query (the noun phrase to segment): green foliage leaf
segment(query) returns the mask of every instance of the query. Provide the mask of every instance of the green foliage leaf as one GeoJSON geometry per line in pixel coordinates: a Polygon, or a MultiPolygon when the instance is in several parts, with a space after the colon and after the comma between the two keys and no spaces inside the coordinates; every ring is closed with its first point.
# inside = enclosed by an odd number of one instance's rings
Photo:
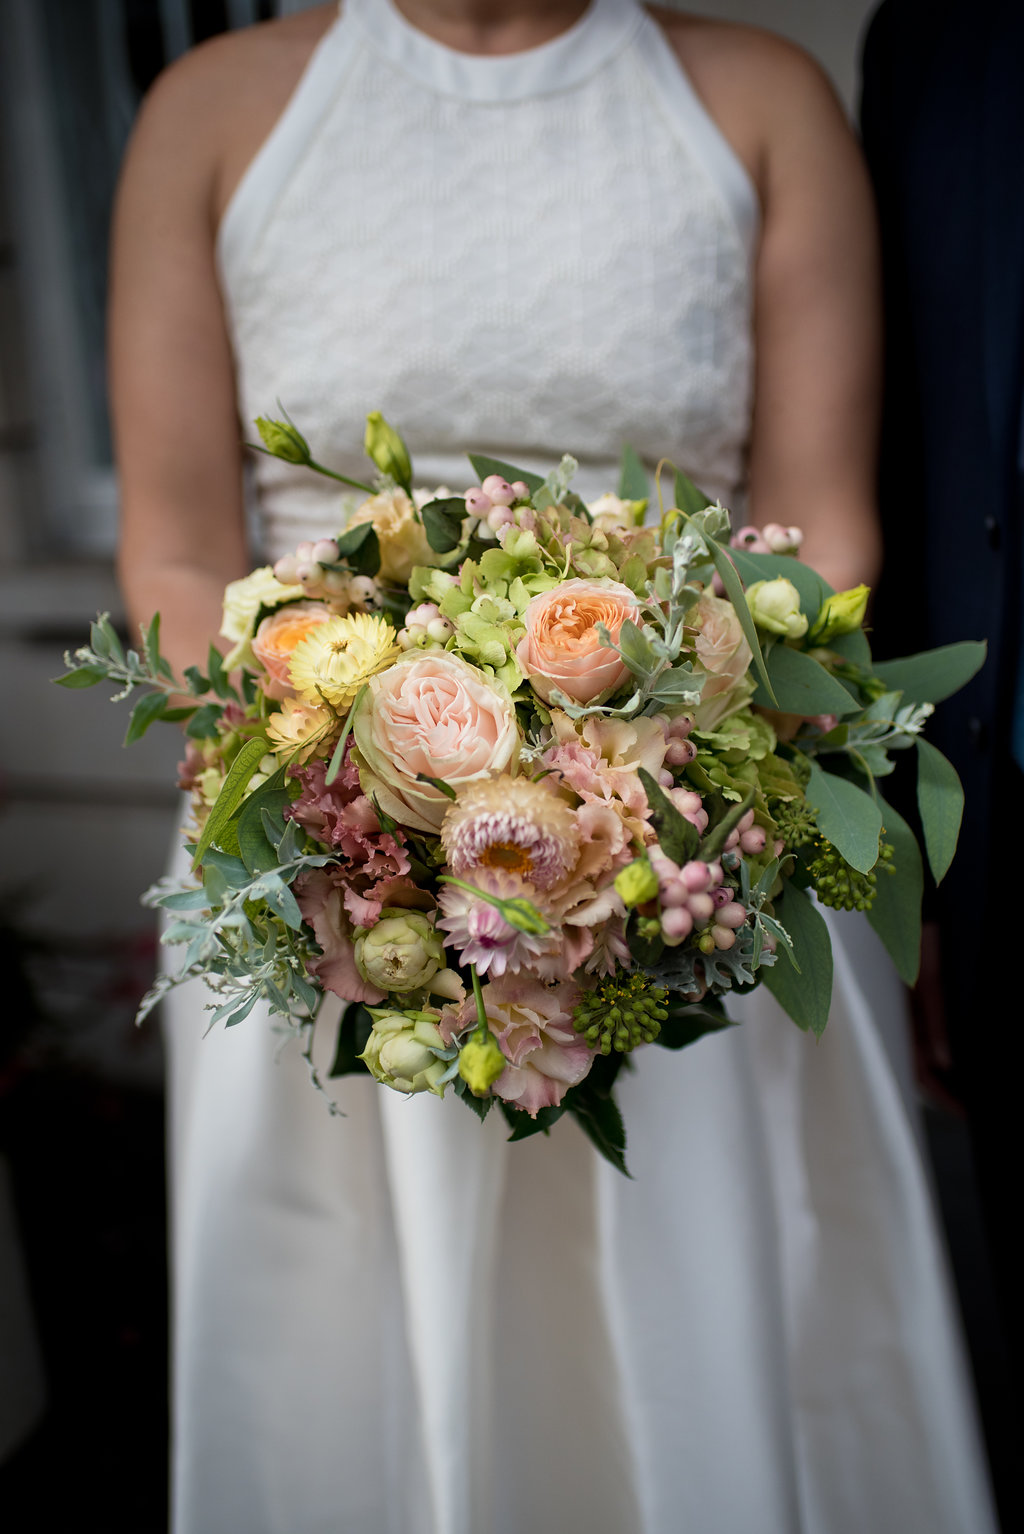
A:
{"type": "Polygon", "coordinates": [[[281,767],[271,778],[244,801],[237,823],[237,834],[240,856],[251,875],[269,871],[279,864],[275,845],[269,840],[264,819],[264,812],[279,818],[290,799],[285,785],[286,769],[281,767]]]}
{"type": "Polygon", "coordinates": [[[185,730],[186,736],[197,739],[204,739],[214,736],[216,732],[217,723],[223,711],[220,705],[210,703],[197,708],[190,718],[185,730]]]}
{"type": "Polygon", "coordinates": [[[562,1105],[551,1106],[539,1109],[535,1118],[531,1118],[526,1112],[515,1108],[501,1099],[496,1099],[500,1102],[503,1114],[512,1132],[508,1137],[510,1143],[520,1141],[539,1133],[549,1134],[551,1128],[566,1111],[566,1107],[562,1105]]]}
{"type": "Polygon", "coordinates": [[[336,539],[339,551],[339,562],[343,562],[357,574],[372,577],[377,575],[380,567],[380,557],[379,540],[375,530],[369,521],[349,528],[336,539]]]}
{"type": "Polygon", "coordinates": [[[783,882],[783,894],[774,901],[775,916],[792,939],[794,957],[799,970],[784,958],[770,968],[763,969],[763,984],[801,1030],[809,1030],[820,1038],[827,1023],[831,1001],[833,974],[833,957],[828,929],[814,901],[788,879],[783,882]]]}
{"type": "Polygon", "coordinates": [[[266,741],[261,737],[257,737],[246,742],[239,752],[226,776],[219,795],[208,817],[197,845],[192,867],[197,867],[202,861],[207,849],[219,843],[222,834],[234,817],[245,794],[249,781],[261,758],[266,752],[266,741]]]}
{"type": "Polygon", "coordinates": [[[447,782],[439,778],[423,773],[417,773],[417,781],[425,782],[434,787],[453,802],[457,797],[455,789],[447,782]]]}
{"type": "Polygon", "coordinates": [[[656,1044],[671,1050],[678,1050],[688,1046],[710,1033],[738,1025],[727,1016],[723,1008],[712,1001],[690,1002],[677,993],[670,993],[668,1006],[669,1016],[663,1023],[656,1044]]]}
{"type": "Polygon", "coordinates": [[[572,1096],[569,1110],[601,1155],[626,1177],[631,1177],[625,1161],[626,1138],[623,1119],[613,1096],[586,1092],[584,1083],[572,1096]]]}
{"type": "Polygon", "coordinates": [[[521,469],[506,462],[485,455],[469,453],[468,458],[481,483],[489,474],[499,474],[511,483],[519,480],[526,484],[532,494],[540,489],[544,482],[543,477],[521,469]]]}
{"type": "Polygon", "coordinates": [[[55,684],[71,690],[78,690],[93,686],[103,680],[107,675],[106,668],[93,664],[83,664],[52,680],[55,684]]]}
{"type": "Polygon", "coordinates": [[[715,826],[708,831],[701,843],[700,854],[702,861],[709,863],[717,859],[724,849],[725,842],[743,817],[752,806],[755,799],[755,791],[752,787],[738,803],[733,803],[715,826]]]}
{"type": "Polygon", "coordinates": [[[700,840],[696,827],[682,815],[646,768],[640,767],[637,771],[651,810],[651,821],[657,833],[660,846],[667,856],[680,866],[689,861],[696,855],[700,840]]]}
{"type": "Polygon", "coordinates": [[[940,702],[960,689],[980,670],[986,659],[987,647],[985,642],[965,641],[895,660],[879,663],[874,668],[875,675],[883,681],[888,689],[902,691],[905,703],[940,702]]]}
{"type": "Polygon", "coordinates": [[[767,691],[762,685],[755,691],[753,702],[765,707],[775,707],[785,712],[808,716],[823,714],[842,714],[854,711],[858,706],[847,690],[811,655],[777,642],[767,654],[765,662],[776,702],[771,702],[767,691]]]}
{"type": "Polygon", "coordinates": [[[225,700],[236,696],[235,691],[230,682],[229,675],[225,671],[223,665],[223,658],[219,650],[211,643],[209,647],[207,668],[209,675],[211,688],[218,697],[225,700]]]}
{"type": "Polygon", "coordinates": [[[131,745],[142,737],[154,722],[164,717],[168,700],[167,695],[161,692],[151,692],[142,697],[132,710],[124,742],[125,746],[131,745]]]}
{"type": "Polygon", "coordinates": [[[728,599],[732,603],[753,656],[753,665],[771,706],[778,707],[761,648],[759,638],[748,607],[739,574],[725,549],[713,539],[708,539],[708,546],[715,568],[723,583],[728,599]]]}
{"type": "Polygon", "coordinates": [[[921,855],[915,835],[907,823],[891,806],[883,801],[884,838],[894,847],[893,872],[888,873],[879,868],[875,898],[867,913],[869,922],[882,940],[905,983],[912,986],[916,982],[920,961],[923,872],[921,855]]]}
{"type": "Polygon", "coordinates": [[[448,553],[456,549],[462,540],[464,519],[467,513],[464,497],[434,499],[423,507],[420,513],[429,546],[437,553],[448,553]]]}
{"type": "Polygon", "coordinates": [[[618,641],[618,647],[623,660],[633,675],[645,681],[652,676],[660,663],[648,637],[639,626],[630,619],[626,619],[621,625],[618,641]]]}
{"type": "Polygon", "coordinates": [[[819,828],[823,836],[832,843],[851,866],[862,872],[870,870],[877,862],[882,819],[880,809],[874,798],[856,785],[812,763],[805,796],[815,811],[819,828]]]}
{"type": "Polygon", "coordinates": [[[620,463],[620,471],[618,494],[622,499],[637,501],[649,499],[650,489],[647,472],[636,450],[627,443],[623,448],[620,463]]]}
{"type": "Polygon", "coordinates": [[[367,1071],[366,1063],[358,1058],[365,1048],[371,1032],[373,1020],[367,1008],[362,1003],[350,1003],[343,1011],[339,1023],[334,1058],[328,1074],[331,1079],[345,1075],[363,1073],[367,1071]]]}
{"type": "Polygon", "coordinates": [[[686,515],[691,517],[715,502],[697,487],[691,479],[681,471],[676,470],[674,477],[674,498],[676,507],[686,515]]]}
{"type": "Polygon", "coordinates": [[[918,751],[918,770],[917,797],[929,863],[935,883],[939,884],[947,871],[955,853],[962,818],[964,802],[963,790],[957,773],[946,757],[922,737],[918,737],[916,743],[918,751]]]}
{"type": "Polygon", "coordinates": [[[873,671],[873,664],[869,640],[863,629],[858,629],[846,634],[837,636],[829,641],[828,648],[842,657],[869,672],[873,671]]]}

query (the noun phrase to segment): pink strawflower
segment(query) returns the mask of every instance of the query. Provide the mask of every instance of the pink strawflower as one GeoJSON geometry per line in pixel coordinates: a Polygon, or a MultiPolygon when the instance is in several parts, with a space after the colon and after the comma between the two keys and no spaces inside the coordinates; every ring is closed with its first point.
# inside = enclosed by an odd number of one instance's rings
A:
{"type": "Polygon", "coordinates": [[[447,932],[446,944],[455,949],[462,964],[474,964],[480,974],[495,976],[535,965],[542,955],[559,953],[563,945],[563,934],[535,889],[516,875],[500,869],[478,867],[464,880],[471,890],[452,884],[442,885],[439,901],[443,915],[436,925],[447,932]],[[541,934],[521,931],[506,920],[500,909],[482,896],[481,892],[505,899],[521,898],[530,901],[550,924],[548,932],[541,934]]]}

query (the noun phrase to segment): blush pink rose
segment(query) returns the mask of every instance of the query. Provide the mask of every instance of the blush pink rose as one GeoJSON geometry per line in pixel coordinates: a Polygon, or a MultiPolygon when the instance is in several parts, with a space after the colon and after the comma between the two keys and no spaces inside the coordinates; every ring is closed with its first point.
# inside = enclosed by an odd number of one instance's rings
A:
{"type": "Polygon", "coordinates": [[[437,833],[452,800],[440,790],[416,779],[421,773],[449,784],[456,792],[470,782],[515,770],[521,738],[508,689],[456,656],[445,652],[407,652],[386,670],[373,677],[353,715],[354,754],[364,792],[378,803],[385,814],[406,827],[437,833]]]}
{"type": "Polygon", "coordinates": [[[573,701],[586,704],[622,685],[630,673],[616,652],[602,645],[597,625],[602,622],[616,642],[627,618],[639,625],[641,617],[635,594],[622,583],[604,579],[571,579],[529,601],[524,617],[526,631],[516,649],[516,661],[542,701],[549,702],[552,690],[557,688],[573,701]]]}
{"type": "Polygon", "coordinates": [[[291,654],[300,643],[307,638],[314,628],[334,615],[323,603],[312,601],[301,601],[280,608],[265,618],[258,627],[251,643],[253,654],[265,671],[265,677],[259,679],[266,696],[278,701],[295,696],[295,690],[290,681],[288,666],[291,654]]]}
{"type": "Polygon", "coordinates": [[[708,675],[701,694],[703,700],[727,691],[743,678],[751,663],[752,653],[732,604],[705,591],[696,607],[694,625],[698,630],[695,641],[696,658],[708,675]]]}

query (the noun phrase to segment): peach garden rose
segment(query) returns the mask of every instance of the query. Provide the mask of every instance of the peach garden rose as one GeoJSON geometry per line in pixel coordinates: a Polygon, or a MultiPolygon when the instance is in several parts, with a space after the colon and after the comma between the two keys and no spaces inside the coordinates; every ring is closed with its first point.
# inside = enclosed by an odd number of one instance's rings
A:
{"type": "Polygon", "coordinates": [[[292,653],[314,628],[334,615],[322,602],[302,601],[295,602],[272,613],[260,623],[252,640],[253,655],[266,671],[266,680],[261,679],[264,692],[277,702],[296,695],[289,676],[289,663],[292,653]]]}
{"type": "Polygon", "coordinates": [[[530,600],[524,615],[526,632],[516,649],[516,661],[540,698],[548,703],[555,688],[577,703],[586,704],[622,685],[630,673],[617,653],[602,644],[597,625],[602,622],[615,641],[628,618],[639,625],[641,615],[635,594],[622,583],[606,579],[570,579],[530,600]]]}
{"type": "Polygon", "coordinates": [[[512,702],[506,688],[450,652],[408,652],[371,680],[353,714],[354,755],[364,791],[398,824],[437,834],[452,800],[431,784],[417,781],[419,773],[448,782],[456,792],[465,785],[499,773],[515,771],[521,741],[512,702]]]}

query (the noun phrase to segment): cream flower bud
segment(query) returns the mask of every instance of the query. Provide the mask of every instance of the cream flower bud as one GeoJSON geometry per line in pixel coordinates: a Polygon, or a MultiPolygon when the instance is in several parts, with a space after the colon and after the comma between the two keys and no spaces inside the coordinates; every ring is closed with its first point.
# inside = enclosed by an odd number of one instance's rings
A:
{"type": "Polygon", "coordinates": [[[445,1089],[441,1079],[446,1073],[448,1064],[435,1053],[445,1048],[444,1040],[437,1026],[435,1014],[424,1012],[400,1012],[374,1008],[370,1010],[374,1020],[366,1047],[360,1057],[376,1080],[406,1094],[412,1094],[428,1090],[442,1097],[445,1089]]]}
{"type": "Polygon", "coordinates": [[[377,924],[369,929],[359,929],[355,944],[355,964],[362,978],[380,990],[399,993],[423,988],[442,965],[444,960],[442,936],[429,916],[417,911],[386,908],[377,924]]]}
{"type": "Polygon", "coordinates": [[[746,596],[751,615],[756,626],[778,636],[793,639],[801,637],[807,632],[808,620],[800,610],[800,597],[796,587],[786,577],[779,577],[773,580],[756,582],[747,588],[746,596]]]}

